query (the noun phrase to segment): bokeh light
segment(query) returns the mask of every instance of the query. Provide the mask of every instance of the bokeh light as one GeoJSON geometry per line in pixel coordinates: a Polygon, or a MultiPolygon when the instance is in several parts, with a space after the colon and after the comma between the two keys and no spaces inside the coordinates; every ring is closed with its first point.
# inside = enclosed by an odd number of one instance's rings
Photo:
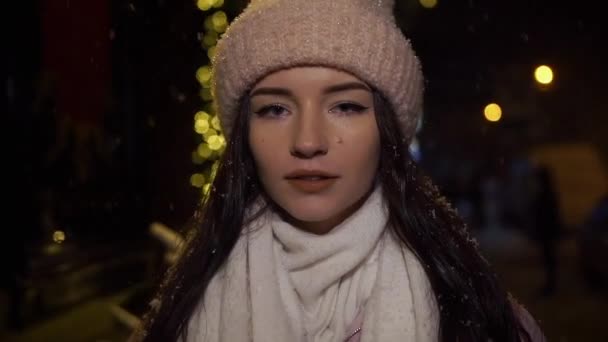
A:
{"type": "Polygon", "coordinates": [[[536,68],[534,74],[536,81],[540,83],[545,85],[549,84],[553,81],[554,75],[553,71],[549,66],[545,65],[541,65],[536,68]]]}
{"type": "Polygon", "coordinates": [[[419,0],[420,4],[424,7],[430,9],[436,7],[437,3],[437,0],[419,0]]]}
{"type": "Polygon", "coordinates": [[[485,107],[484,111],[484,115],[487,120],[491,122],[498,122],[502,117],[502,110],[500,106],[498,104],[494,103],[490,103],[485,107]]]}

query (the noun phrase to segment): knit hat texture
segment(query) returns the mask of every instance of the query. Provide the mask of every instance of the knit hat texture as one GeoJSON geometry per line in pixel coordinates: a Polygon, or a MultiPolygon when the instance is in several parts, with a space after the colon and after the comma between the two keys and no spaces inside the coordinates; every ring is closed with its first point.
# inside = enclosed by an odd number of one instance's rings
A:
{"type": "Polygon", "coordinates": [[[424,80],[420,64],[408,40],[397,26],[393,14],[394,0],[254,0],[247,7],[229,26],[218,42],[212,62],[212,92],[215,106],[224,135],[229,139],[239,108],[240,99],[261,79],[272,72],[298,66],[322,66],[335,68],[352,74],[376,89],[388,100],[397,116],[404,137],[409,140],[413,137],[422,112],[424,80]]]}

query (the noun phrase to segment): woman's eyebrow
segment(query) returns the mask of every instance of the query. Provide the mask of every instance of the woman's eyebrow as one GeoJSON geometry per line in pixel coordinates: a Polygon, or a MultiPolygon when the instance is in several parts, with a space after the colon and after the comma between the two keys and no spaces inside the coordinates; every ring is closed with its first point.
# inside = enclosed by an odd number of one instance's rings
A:
{"type": "Polygon", "coordinates": [[[349,90],[354,90],[358,89],[363,90],[370,92],[371,92],[371,89],[366,85],[362,83],[358,82],[349,82],[345,83],[342,83],[330,86],[324,89],[322,93],[327,94],[349,90]]]}
{"type": "Polygon", "coordinates": [[[290,90],[286,88],[274,87],[261,87],[256,89],[251,92],[250,97],[252,97],[260,95],[277,95],[284,96],[292,98],[294,98],[294,95],[290,90]]]}
{"type": "MultiPolygon", "coordinates": [[[[357,89],[366,91],[371,92],[371,89],[366,85],[362,83],[358,82],[347,82],[329,86],[323,89],[323,94],[327,95],[328,94],[350,90],[357,90],[357,89]]],[[[278,87],[261,87],[255,89],[251,92],[250,97],[261,95],[276,95],[289,97],[294,99],[295,97],[292,91],[286,88],[278,87]]]]}

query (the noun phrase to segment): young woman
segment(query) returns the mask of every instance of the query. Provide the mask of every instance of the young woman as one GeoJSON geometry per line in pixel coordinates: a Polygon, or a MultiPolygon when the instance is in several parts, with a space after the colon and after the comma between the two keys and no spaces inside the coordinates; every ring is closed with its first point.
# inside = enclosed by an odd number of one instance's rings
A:
{"type": "Polygon", "coordinates": [[[157,303],[144,319],[142,328],[133,340],[150,341],[534,341],[544,340],[533,319],[505,293],[468,234],[464,223],[414,163],[407,151],[422,109],[423,77],[418,59],[392,18],[393,1],[373,0],[253,0],[218,43],[214,60],[213,89],[223,131],[228,140],[210,195],[197,214],[195,227],[178,262],[172,267],[160,289],[157,303]]]}

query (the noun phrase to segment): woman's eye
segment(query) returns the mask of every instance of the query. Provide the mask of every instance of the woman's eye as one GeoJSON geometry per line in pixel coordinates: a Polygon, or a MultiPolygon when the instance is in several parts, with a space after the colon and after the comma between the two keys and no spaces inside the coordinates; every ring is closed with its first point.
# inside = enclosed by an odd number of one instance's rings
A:
{"type": "Polygon", "coordinates": [[[270,116],[273,117],[278,117],[284,115],[287,111],[285,108],[279,105],[270,105],[262,107],[260,110],[254,112],[257,116],[262,117],[270,116]]]}
{"type": "Polygon", "coordinates": [[[341,103],[333,108],[331,111],[333,112],[337,112],[343,114],[355,114],[360,113],[368,109],[368,107],[365,107],[358,104],[352,103],[341,103]]]}

